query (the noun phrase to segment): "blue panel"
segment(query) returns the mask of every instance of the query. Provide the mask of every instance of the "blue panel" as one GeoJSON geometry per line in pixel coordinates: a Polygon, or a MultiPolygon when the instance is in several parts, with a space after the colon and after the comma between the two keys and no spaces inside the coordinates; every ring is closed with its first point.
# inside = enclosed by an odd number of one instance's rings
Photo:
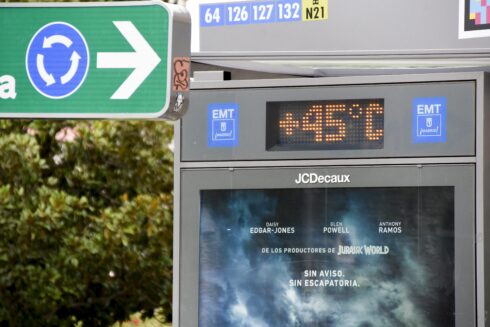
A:
{"type": "Polygon", "coordinates": [[[276,4],[276,16],[278,22],[295,21],[301,21],[302,17],[302,4],[301,0],[278,0],[276,4]]]}
{"type": "Polygon", "coordinates": [[[277,7],[273,1],[267,1],[265,2],[253,2],[251,5],[251,23],[272,23],[276,22],[276,9],[277,7]]]}
{"type": "Polygon", "coordinates": [[[238,103],[214,103],[208,105],[208,147],[235,147],[239,145],[239,107],[238,103]]]}
{"type": "Polygon", "coordinates": [[[248,2],[239,2],[237,3],[225,4],[226,25],[249,24],[251,20],[250,3],[248,2]]]}
{"type": "Polygon", "coordinates": [[[214,26],[270,23],[300,21],[302,20],[302,0],[265,0],[263,1],[246,1],[231,3],[207,4],[200,5],[200,27],[214,26]]]}
{"type": "Polygon", "coordinates": [[[61,22],[54,22],[46,25],[39,30],[33,38],[27,50],[27,72],[30,80],[37,91],[46,97],[54,99],[59,99],[64,98],[76,92],[83,83],[88,72],[89,60],[89,54],[87,42],[81,33],[73,26],[67,23],[61,22]]]}
{"type": "Polygon", "coordinates": [[[414,98],[412,109],[413,114],[412,127],[412,139],[413,143],[442,143],[446,142],[446,117],[447,101],[445,97],[436,97],[432,98],[414,98]]]}
{"type": "Polygon", "coordinates": [[[207,4],[200,6],[200,26],[220,26],[224,25],[225,21],[225,15],[224,4],[207,4]]]}

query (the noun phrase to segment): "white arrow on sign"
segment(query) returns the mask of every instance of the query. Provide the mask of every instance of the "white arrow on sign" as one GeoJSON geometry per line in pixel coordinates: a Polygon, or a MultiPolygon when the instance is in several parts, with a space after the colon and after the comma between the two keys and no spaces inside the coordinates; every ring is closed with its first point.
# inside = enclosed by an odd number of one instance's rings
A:
{"type": "Polygon", "coordinates": [[[75,50],[70,57],[71,65],[67,73],[61,77],[61,80],[62,84],[65,84],[72,80],[78,70],[79,62],[81,59],[81,57],[75,50]]]}
{"type": "Polygon", "coordinates": [[[111,99],[129,99],[131,96],[159,64],[161,59],[136,28],[131,21],[112,21],[116,27],[136,52],[101,52],[97,53],[97,68],[135,68],[132,72],[111,97],[111,99]]]}
{"type": "Polygon", "coordinates": [[[72,43],[72,41],[68,38],[66,36],[60,35],[53,35],[47,38],[45,36],[43,43],[43,48],[51,48],[53,44],[62,44],[66,47],[68,48],[71,47],[72,43]]]}
{"type": "Polygon", "coordinates": [[[55,84],[55,79],[53,75],[48,73],[45,68],[44,63],[44,55],[40,54],[37,54],[37,61],[36,59],[37,67],[40,76],[46,84],[46,86],[49,86],[55,84]]]}

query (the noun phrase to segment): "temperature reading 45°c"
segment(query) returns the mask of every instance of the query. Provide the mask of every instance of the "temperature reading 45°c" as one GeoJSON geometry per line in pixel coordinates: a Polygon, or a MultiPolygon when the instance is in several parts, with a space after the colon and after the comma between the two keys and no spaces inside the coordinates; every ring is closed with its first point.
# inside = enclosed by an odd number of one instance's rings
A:
{"type": "Polygon", "coordinates": [[[296,150],[302,146],[305,149],[378,149],[383,147],[384,135],[384,99],[361,99],[359,100],[311,101],[299,102],[282,102],[268,103],[268,145],[281,147],[285,150],[292,148],[296,150]]]}

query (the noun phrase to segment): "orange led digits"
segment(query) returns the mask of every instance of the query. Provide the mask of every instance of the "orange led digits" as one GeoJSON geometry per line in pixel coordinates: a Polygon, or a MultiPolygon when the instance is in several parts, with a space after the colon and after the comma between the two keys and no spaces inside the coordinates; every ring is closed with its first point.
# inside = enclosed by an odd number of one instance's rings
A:
{"type": "Polygon", "coordinates": [[[325,124],[326,128],[333,127],[337,129],[337,133],[325,133],[325,141],[328,142],[343,141],[346,135],[346,125],[344,120],[340,119],[332,119],[335,112],[346,112],[346,106],[342,104],[332,104],[330,105],[326,105],[325,108],[326,114],[325,124]]]}
{"type": "Polygon", "coordinates": [[[384,129],[375,129],[373,125],[373,114],[380,115],[384,115],[384,108],[378,103],[370,103],[366,109],[365,126],[365,135],[368,140],[375,141],[381,139],[384,135],[384,129]]]}
{"type": "Polygon", "coordinates": [[[362,117],[362,113],[363,113],[362,109],[360,105],[356,103],[356,104],[351,105],[349,108],[349,114],[352,118],[359,119],[362,117]]]}
{"type": "Polygon", "coordinates": [[[302,124],[302,129],[305,131],[313,131],[315,134],[315,142],[323,142],[323,106],[319,105],[313,105],[306,113],[303,117],[302,124]]]}
{"type": "Polygon", "coordinates": [[[384,99],[350,99],[348,100],[300,101],[274,102],[267,102],[267,147],[282,150],[294,150],[303,149],[308,150],[325,149],[329,150],[354,149],[382,149],[384,144],[384,99]]]}
{"type": "Polygon", "coordinates": [[[285,119],[280,121],[279,124],[280,128],[285,130],[286,135],[292,135],[295,128],[299,128],[299,121],[293,119],[293,113],[289,112],[286,112],[285,115],[285,119]]]}

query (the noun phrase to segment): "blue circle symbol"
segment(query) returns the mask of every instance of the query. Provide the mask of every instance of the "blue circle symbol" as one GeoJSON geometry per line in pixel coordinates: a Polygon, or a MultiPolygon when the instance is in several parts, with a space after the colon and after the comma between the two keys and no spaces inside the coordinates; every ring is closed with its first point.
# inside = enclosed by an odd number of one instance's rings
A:
{"type": "Polygon", "coordinates": [[[89,66],[89,55],[88,46],[82,34],[73,26],[64,22],[54,22],[44,26],[36,32],[31,41],[27,50],[26,61],[27,73],[32,84],[37,91],[46,97],[54,99],[62,99],[76,92],[83,83],[87,74],[89,66]]]}

